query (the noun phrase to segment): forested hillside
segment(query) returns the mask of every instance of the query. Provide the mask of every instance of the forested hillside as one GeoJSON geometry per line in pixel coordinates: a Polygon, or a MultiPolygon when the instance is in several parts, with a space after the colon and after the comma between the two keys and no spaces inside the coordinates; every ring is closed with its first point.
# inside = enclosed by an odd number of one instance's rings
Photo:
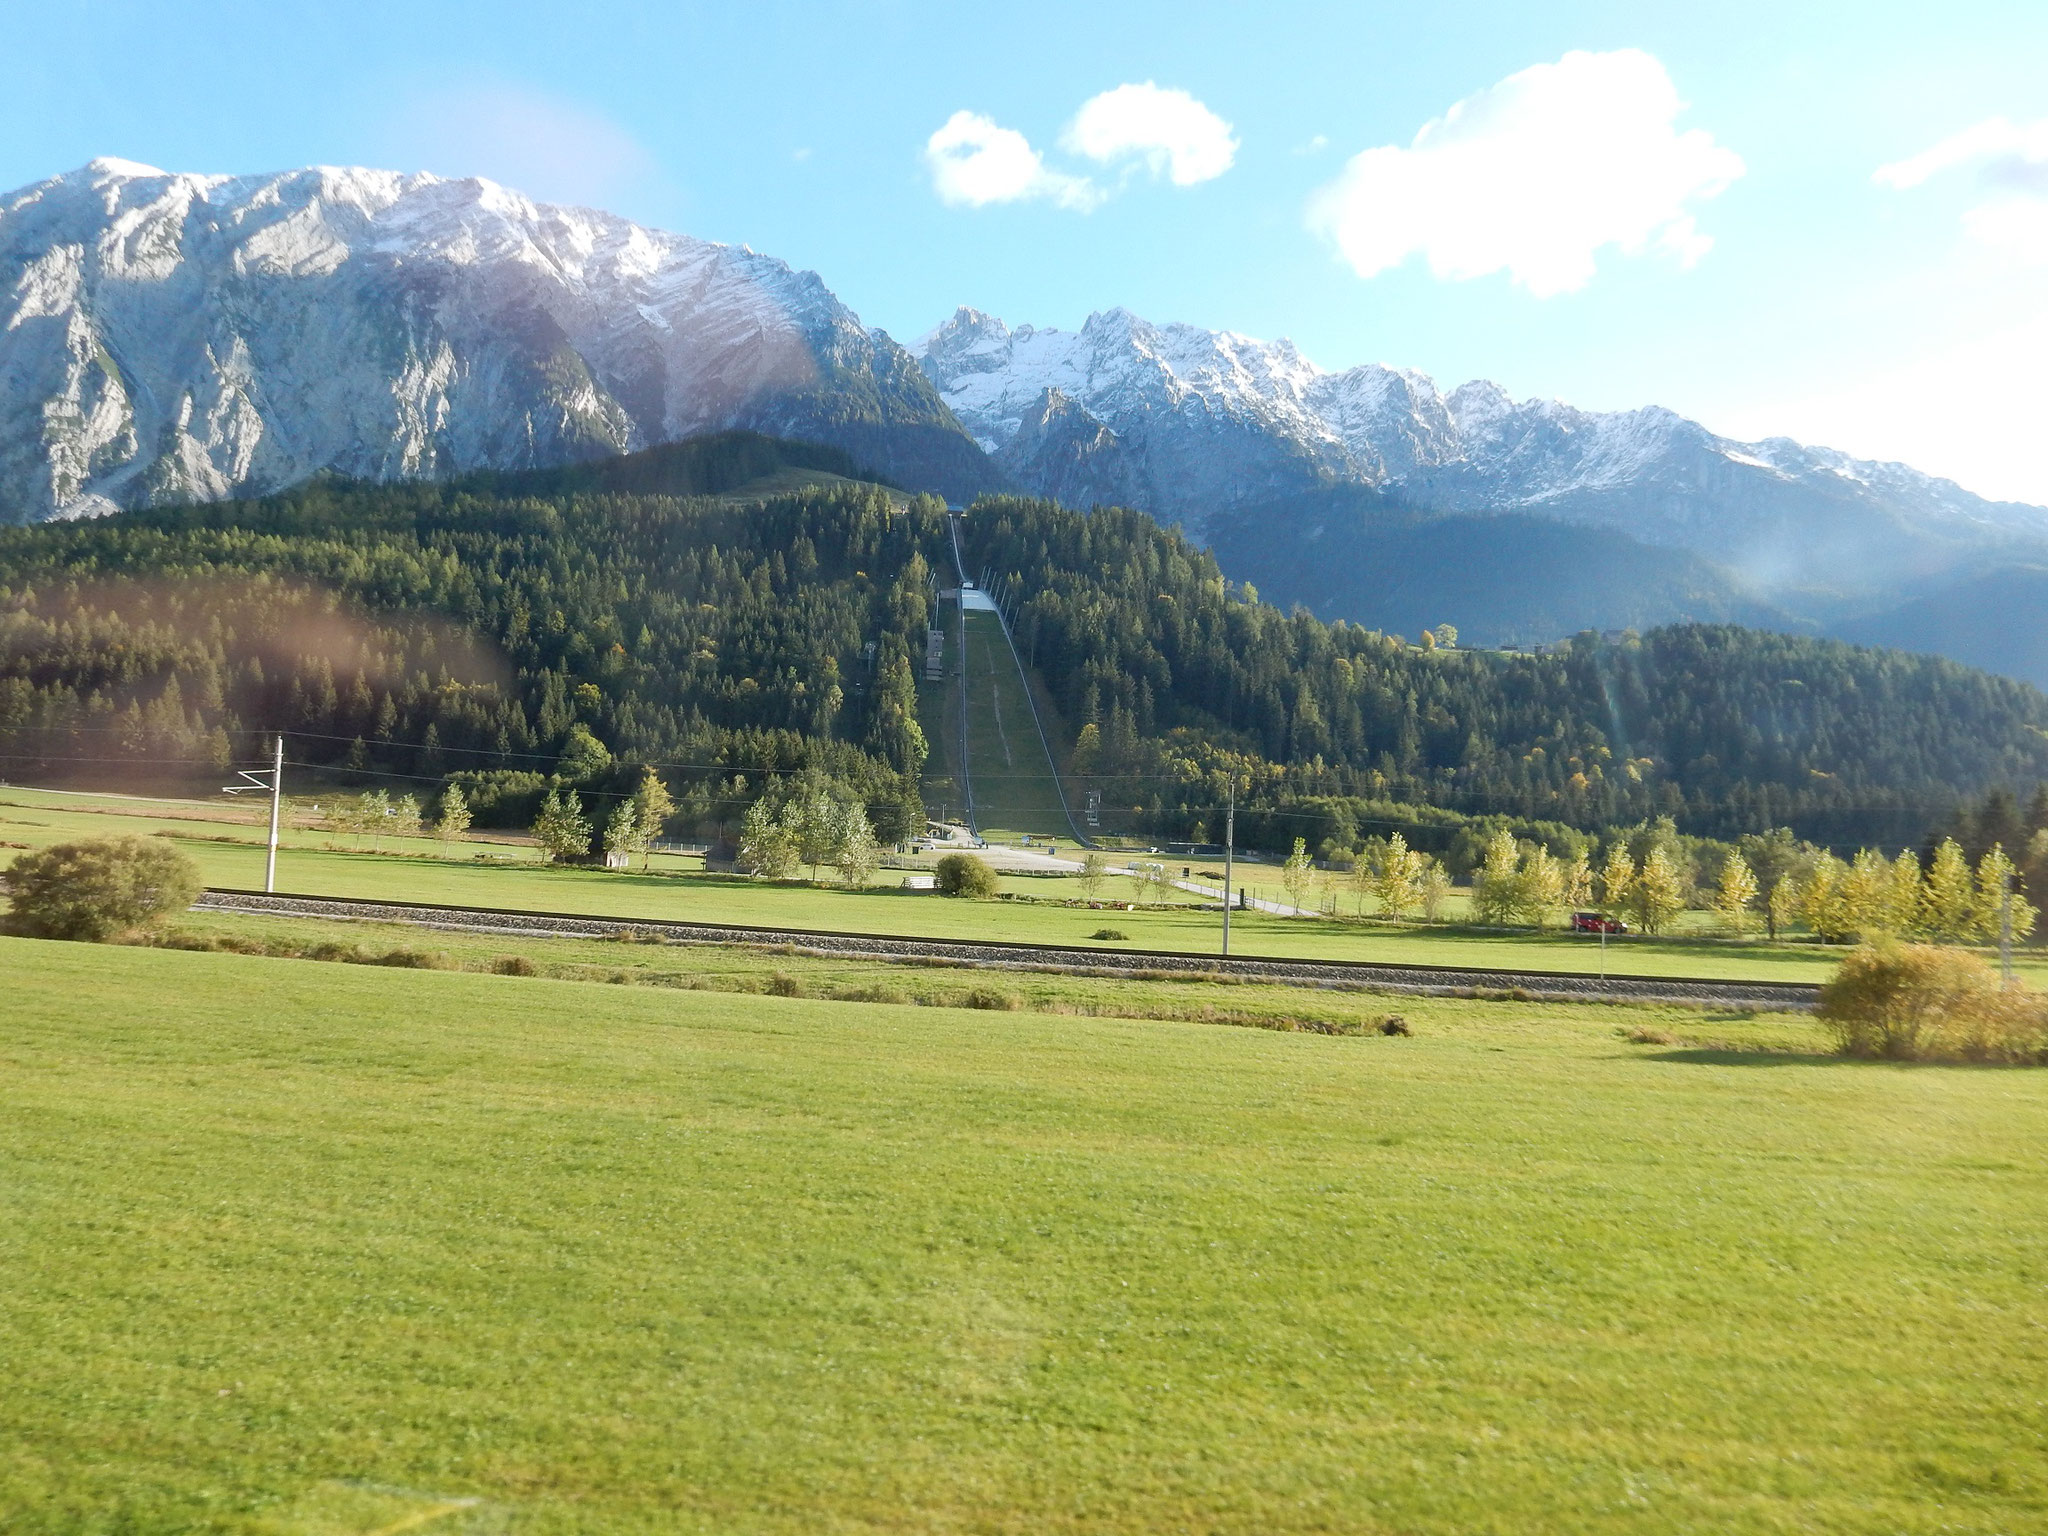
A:
{"type": "Polygon", "coordinates": [[[1427,805],[1595,827],[1670,814],[1689,830],[1720,837],[1785,824],[1827,843],[1909,842],[1963,790],[1994,783],[2031,784],[2048,773],[2048,699],[2030,687],[1941,660],[1726,626],[1676,626],[1613,645],[1587,635],[1561,656],[1419,650],[1398,637],[1245,601],[1231,593],[1212,557],[1140,514],[1110,510],[1081,515],[1050,503],[987,498],[967,518],[969,554],[1014,607],[1017,635],[1071,720],[1097,726],[1083,766],[1127,787],[1129,799],[1208,818],[1227,764],[1258,764],[1274,795],[1427,805]]]}
{"type": "MultiPolygon", "coordinates": [[[[295,760],[434,782],[457,774],[485,820],[519,820],[555,779],[599,791],[628,786],[641,763],[658,764],[681,805],[676,832],[734,825],[745,801],[794,774],[814,771],[864,799],[885,836],[914,826],[923,757],[912,665],[952,559],[941,505],[871,486],[835,485],[751,503],[712,494],[794,465],[842,472],[756,438],[732,438],[530,477],[382,486],[325,481],[279,497],[0,531],[0,771],[13,778],[201,773],[256,752],[263,732],[289,731],[295,760]]],[[[1724,837],[1784,825],[1825,844],[1914,844],[1970,794],[2000,783],[2024,792],[2048,775],[2048,700],[2031,688],[1934,659],[1720,626],[1685,626],[1541,657],[1435,648],[1262,605],[1229,588],[1211,556],[1139,513],[987,498],[963,520],[970,565],[990,571],[1024,648],[1065,716],[1073,774],[1102,791],[1117,824],[1164,836],[1214,836],[1230,772],[1237,773],[1245,841],[1285,848],[1297,834],[1343,846],[1391,821],[1443,843],[1471,816],[1594,830],[1670,815],[1686,833],[1724,837]]]]}
{"type": "Polygon", "coordinates": [[[456,486],[323,484],[270,500],[145,513],[109,520],[0,531],[0,726],[11,776],[128,764],[147,771],[249,753],[260,731],[290,730],[295,758],[433,778],[456,772],[497,776],[468,783],[486,818],[499,795],[522,814],[581,727],[615,758],[677,765],[669,776],[709,805],[729,778],[816,769],[857,788],[892,832],[912,825],[923,753],[908,656],[927,625],[931,582],[924,552],[942,538],[943,509],[929,498],[908,508],[872,487],[794,494],[757,506],[605,492],[538,498],[456,486]]]}

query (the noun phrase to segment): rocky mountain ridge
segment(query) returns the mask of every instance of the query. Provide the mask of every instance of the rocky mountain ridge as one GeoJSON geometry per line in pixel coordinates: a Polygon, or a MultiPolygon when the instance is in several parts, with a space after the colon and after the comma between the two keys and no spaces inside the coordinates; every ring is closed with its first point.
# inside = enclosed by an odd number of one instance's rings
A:
{"type": "Polygon", "coordinates": [[[2048,508],[1986,501],[1940,478],[1778,438],[1739,444],[1661,407],[1597,414],[1546,400],[1517,401],[1486,380],[1442,392],[1426,374],[1374,364],[1325,373],[1286,341],[1268,342],[1187,325],[1156,326],[1120,309],[1094,314],[1077,332],[1017,326],[965,308],[918,343],[917,356],[948,405],[1005,470],[1028,487],[1077,503],[1125,501],[1180,521],[1206,539],[1220,519],[1337,487],[1371,488],[1404,512],[1517,512],[1614,530],[1642,543],[1694,552],[1727,566],[1761,594],[1823,590],[1846,599],[1941,574],[2010,545],[2048,540],[2048,508]]]}
{"type": "Polygon", "coordinates": [[[87,515],[135,504],[262,493],[326,470],[373,478],[521,468],[619,452],[736,426],[835,444],[884,473],[966,495],[992,482],[992,472],[907,352],[867,327],[816,276],[750,250],[653,230],[592,210],[541,205],[489,182],[330,166],[248,177],[176,175],[114,159],[0,196],[0,522],[87,515]]]}
{"type": "MultiPolygon", "coordinates": [[[[1479,636],[1540,639],[1542,630],[1711,617],[1910,640],[1953,634],[1980,594],[2019,590],[1996,573],[2048,568],[2048,509],[1979,499],[1947,480],[1778,438],[1739,444],[1663,408],[1597,414],[1471,382],[1445,393],[1424,373],[1373,364],[1328,373],[1291,345],[1102,311],[1075,332],[1015,326],[965,308],[910,350],[864,324],[818,277],[753,251],[645,228],[598,211],[543,205],[489,182],[330,166],[243,177],[179,175],[103,159],[0,197],[0,523],[91,515],[138,505],[261,494],[328,472],[379,480],[566,465],[736,427],[838,447],[871,472],[962,501],[985,489],[1020,488],[1077,505],[1122,502],[1183,524],[1274,599],[1381,626],[1432,613],[1479,636]]],[[[2025,612],[1942,647],[1994,669],[2005,654],[2048,655],[2048,616],[2025,612]]]]}

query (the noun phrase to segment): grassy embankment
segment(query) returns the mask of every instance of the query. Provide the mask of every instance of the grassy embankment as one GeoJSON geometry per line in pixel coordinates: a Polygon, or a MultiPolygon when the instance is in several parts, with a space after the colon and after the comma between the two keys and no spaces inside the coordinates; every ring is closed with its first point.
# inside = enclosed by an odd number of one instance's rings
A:
{"type": "MultiPolygon", "coordinates": [[[[468,844],[457,858],[429,839],[384,843],[418,858],[328,849],[333,837],[312,828],[291,832],[279,862],[279,889],[310,894],[564,912],[577,914],[1030,942],[1093,944],[1090,935],[1106,925],[1128,934],[1127,947],[1214,954],[1219,940],[1219,916],[1189,895],[1168,909],[1108,912],[1008,902],[968,903],[898,890],[899,872],[883,871],[866,890],[779,886],[702,875],[696,860],[655,860],[655,875],[542,867],[525,845],[486,845],[481,851],[516,863],[476,863],[468,844]]],[[[1281,918],[1242,912],[1233,917],[1233,954],[1586,972],[1600,966],[1598,941],[1567,935],[1281,918]]],[[[213,885],[261,888],[263,867],[262,831],[252,806],[229,806],[218,814],[245,820],[212,825],[196,819],[212,808],[52,795],[11,786],[0,790],[0,840],[38,846],[68,838],[163,830],[174,835],[213,885]]],[[[1610,946],[1609,973],[1794,981],[1826,979],[1838,953],[1810,944],[1700,942],[1682,937],[1659,940],[1633,938],[1610,946]]],[[[1010,876],[1002,886],[1022,896],[1080,896],[1074,880],[1010,876]]],[[[2048,957],[2028,949],[2019,963],[2032,986],[2048,986],[2048,957]]],[[[1132,881],[1112,880],[1102,888],[1105,900],[1128,900],[1139,894],[1132,881]]]]}
{"type": "Polygon", "coordinates": [[[1050,839],[1072,852],[1076,844],[1016,665],[995,613],[975,612],[967,614],[967,726],[971,767],[982,836],[994,841],[1011,841],[1029,834],[1035,839],[1050,839]]]}
{"type": "MultiPolygon", "coordinates": [[[[0,1525],[11,1531],[362,1532],[430,1516],[429,1532],[809,1531],[2017,1532],[2048,1520],[2039,1288],[2048,1247],[2048,1074],[1888,1067],[1625,1042],[1620,1025],[1742,1030],[1797,1047],[1810,1025],[1665,1011],[1399,999],[1415,1037],[1341,1039],[1185,1024],[915,1008],[0,939],[9,1113],[0,1119],[0,1292],[11,1298],[0,1397],[0,1525]]],[[[654,950],[650,963],[800,968],[799,958],[654,950]]],[[[526,945],[572,966],[638,945],[526,945]]]]}

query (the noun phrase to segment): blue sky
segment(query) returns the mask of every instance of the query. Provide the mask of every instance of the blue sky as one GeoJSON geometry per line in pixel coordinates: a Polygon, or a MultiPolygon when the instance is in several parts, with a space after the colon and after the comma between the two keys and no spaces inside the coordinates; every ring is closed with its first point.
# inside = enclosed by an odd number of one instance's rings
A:
{"type": "Polygon", "coordinates": [[[2019,3],[1288,5],[1041,3],[1000,9],[946,4],[449,4],[7,0],[0,98],[0,186],[15,187],[108,153],[178,170],[253,172],[318,161],[488,175],[540,197],[596,204],[649,223],[754,246],[815,270],[866,319],[909,341],[964,302],[1016,322],[1072,326],[1100,307],[1291,339],[1326,368],[1379,360],[1604,409],[1659,401],[1739,436],[1781,432],[1949,474],[1986,493],[2048,502],[2048,129],[2048,5],[2019,3]]]}

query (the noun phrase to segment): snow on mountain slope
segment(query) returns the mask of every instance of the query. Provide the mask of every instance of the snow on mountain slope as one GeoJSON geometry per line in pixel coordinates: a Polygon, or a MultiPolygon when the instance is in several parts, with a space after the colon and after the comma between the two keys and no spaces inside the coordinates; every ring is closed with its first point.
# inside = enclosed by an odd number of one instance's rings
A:
{"type": "Polygon", "coordinates": [[[816,276],[747,250],[643,228],[600,212],[538,204],[490,182],[327,166],[251,177],[173,175],[124,161],[105,160],[0,197],[0,522],[88,514],[120,506],[273,490],[325,469],[381,478],[555,463],[736,425],[833,442],[905,482],[966,494],[990,481],[989,468],[906,353],[843,306],[816,276]]]}
{"type": "MultiPolygon", "coordinates": [[[[1162,512],[1179,517],[1322,480],[1374,479],[1440,458],[1455,436],[1448,414],[1427,378],[1377,366],[1326,376],[1287,342],[1269,343],[1185,325],[1154,326],[1120,309],[1093,315],[1079,332],[1007,327],[992,317],[964,308],[920,344],[921,364],[977,440],[1029,485],[1029,461],[1013,450],[1027,422],[1042,423],[1049,394],[1078,406],[1092,421],[1071,420],[1071,429],[1094,438],[1098,424],[1115,437],[1114,448],[1096,452],[1102,478],[1162,512]]],[[[1025,438],[1042,452],[1042,432],[1025,438]]]]}
{"type": "Polygon", "coordinates": [[[1554,401],[1515,401],[1493,384],[1475,380],[1444,396],[1424,374],[1374,365],[1325,374],[1285,341],[1269,342],[1182,325],[1154,326],[1119,309],[1092,316],[1077,333],[1009,326],[965,308],[918,344],[920,363],[968,429],[1017,480],[1051,494],[1046,466],[1058,468],[1058,495],[1073,501],[1131,499],[1202,534],[1214,516],[1332,486],[1374,486],[1405,507],[1446,512],[1521,511],[1622,530],[1637,540],[1706,554],[1767,591],[1818,586],[1845,593],[1930,575],[2005,542],[2048,539],[2048,509],[1990,502],[1903,465],[1872,463],[1782,439],[1737,444],[1663,408],[1591,414],[1554,401]],[[1050,398],[1058,399],[1057,425],[1047,424],[1050,398]]]}

